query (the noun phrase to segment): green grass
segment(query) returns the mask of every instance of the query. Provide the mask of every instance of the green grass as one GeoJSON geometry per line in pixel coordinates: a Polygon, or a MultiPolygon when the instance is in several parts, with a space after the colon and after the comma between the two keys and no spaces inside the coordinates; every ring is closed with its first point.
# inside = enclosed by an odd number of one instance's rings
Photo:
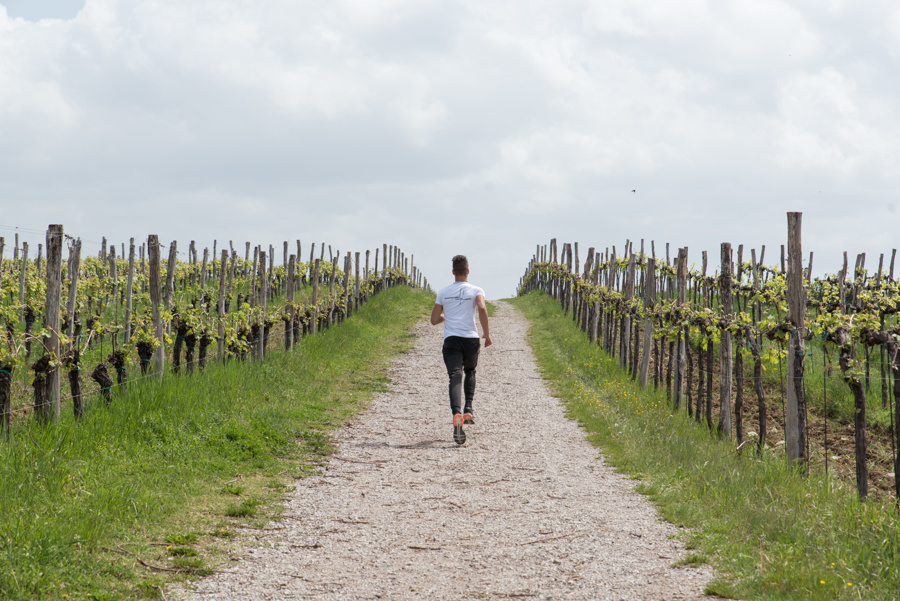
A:
{"type": "Polygon", "coordinates": [[[739,454],[681,413],[674,415],[666,403],[664,389],[641,391],[598,346],[594,346],[553,300],[539,292],[512,301],[532,322],[530,339],[543,373],[570,413],[586,430],[590,441],[603,449],[606,458],[620,470],[642,480],[638,489],[656,503],[665,519],[690,529],[683,535],[692,553],[680,563],[694,565],[708,561],[719,573],[706,592],[741,599],[896,599],[900,584],[900,519],[893,503],[859,502],[854,491],[815,471],[807,479],[794,474],[781,456],[766,452],[759,459],[751,449],[739,454]]]}
{"type": "Polygon", "coordinates": [[[98,401],[89,405],[81,424],[67,414],[56,424],[44,428],[24,419],[13,425],[11,442],[0,444],[0,599],[121,599],[158,597],[166,579],[206,574],[221,563],[235,526],[262,524],[278,514],[278,502],[291,487],[291,479],[307,476],[331,449],[331,433],[358,412],[387,381],[384,368],[392,358],[409,348],[412,324],[430,311],[434,296],[397,286],[377,296],[356,315],[319,336],[303,338],[291,354],[272,350],[265,362],[211,364],[204,373],[135,381],[108,408],[98,401]],[[140,563],[177,570],[157,573],[140,563]]]}

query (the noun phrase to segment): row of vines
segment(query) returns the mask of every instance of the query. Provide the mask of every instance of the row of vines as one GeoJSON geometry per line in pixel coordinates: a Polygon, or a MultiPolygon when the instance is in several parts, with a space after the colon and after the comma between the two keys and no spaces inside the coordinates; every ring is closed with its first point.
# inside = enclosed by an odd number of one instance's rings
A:
{"type": "Polygon", "coordinates": [[[577,244],[563,244],[560,258],[556,239],[538,248],[518,286],[520,295],[539,289],[555,297],[594,342],[603,346],[641,386],[665,386],[668,402],[724,439],[732,440],[738,452],[753,444],[757,453],[783,451],[800,472],[808,470],[813,439],[817,458],[837,465],[851,456],[858,494],[866,499],[871,485],[900,497],[895,471],[900,458],[897,435],[900,418],[900,286],[894,277],[895,249],[887,267],[881,254],[877,270],[867,271],[864,254],[858,256],[851,272],[845,252],[843,267],[837,273],[812,278],[812,252],[804,269],[800,248],[800,213],[789,213],[787,254],[783,245],[780,265],[764,265],[765,247],[751,250],[748,263],[741,244],[735,263],[731,244],[722,243],[719,271],[709,276],[707,253],[703,251],[701,269],[689,267],[687,247],[679,249],[676,257],[657,258],[654,244],[649,255],[626,241],[625,252],[588,250],[582,267],[577,244]]]}
{"type": "Polygon", "coordinates": [[[177,241],[163,247],[155,234],[137,247],[133,238],[118,248],[104,239],[96,255],[82,256],[82,241],[65,234],[61,225],[51,225],[34,258],[30,258],[28,243],[16,241],[11,258],[4,258],[5,238],[0,238],[0,430],[8,441],[13,421],[32,412],[37,420],[47,423],[60,417],[61,406],[70,402],[76,419],[84,414],[86,398],[95,397],[111,404],[117,389],[125,389],[130,379],[185,375],[204,369],[210,361],[262,359],[274,345],[290,350],[303,335],[313,335],[341,322],[379,291],[398,285],[427,287],[427,281],[412,260],[394,245],[344,255],[323,244],[311,244],[307,262],[301,261],[301,240],[297,240],[295,254],[284,241],[281,264],[275,260],[275,248],[246,244],[242,258],[231,244],[217,257],[217,244],[200,255],[193,240],[188,247],[187,260],[179,260],[177,241]],[[66,262],[62,258],[64,246],[69,250],[66,262]]]}

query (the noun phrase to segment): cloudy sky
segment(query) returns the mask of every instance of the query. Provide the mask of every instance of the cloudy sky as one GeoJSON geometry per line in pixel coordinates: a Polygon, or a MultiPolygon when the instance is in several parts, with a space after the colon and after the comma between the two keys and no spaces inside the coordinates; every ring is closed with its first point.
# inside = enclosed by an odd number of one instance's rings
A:
{"type": "Polygon", "coordinates": [[[719,242],[768,247],[767,258],[775,259],[786,234],[786,211],[804,212],[804,251],[816,251],[815,272],[839,270],[841,251],[867,252],[869,267],[900,242],[900,3],[886,1],[800,0],[577,1],[573,0],[257,0],[0,0],[0,234],[10,241],[17,229],[34,247],[49,223],[61,223],[95,253],[102,235],[118,243],[150,234],[211,247],[213,240],[270,244],[325,242],[342,251],[372,249],[391,242],[412,253],[434,286],[448,282],[452,254],[468,254],[474,280],[493,298],[510,296],[536,246],[554,237],[601,248],[639,239],[689,247],[689,258],[699,263],[701,249],[717,255],[719,242]]]}

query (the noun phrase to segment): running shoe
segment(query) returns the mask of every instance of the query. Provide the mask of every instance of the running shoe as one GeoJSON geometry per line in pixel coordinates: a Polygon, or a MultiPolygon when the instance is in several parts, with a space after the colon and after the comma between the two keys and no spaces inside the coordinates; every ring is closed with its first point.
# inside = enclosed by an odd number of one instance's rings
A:
{"type": "Polygon", "coordinates": [[[470,413],[465,413],[463,417],[463,423],[466,425],[474,425],[474,418],[472,414],[470,413]]]}
{"type": "Polygon", "coordinates": [[[454,426],[453,433],[454,441],[459,445],[465,444],[466,439],[466,435],[463,429],[463,425],[464,421],[462,414],[455,414],[453,417],[454,426]]]}

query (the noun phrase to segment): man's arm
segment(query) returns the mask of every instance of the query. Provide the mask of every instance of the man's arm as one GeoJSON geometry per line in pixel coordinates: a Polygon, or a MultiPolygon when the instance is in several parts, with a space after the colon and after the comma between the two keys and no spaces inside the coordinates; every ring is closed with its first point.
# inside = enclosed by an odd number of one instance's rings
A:
{"type": "Polygon", "coordinates": [[[480,294],[476,298],[476,304],[478,311],[479,318],[483,331],[483,336],[485,340],[484,348],[491,346],[492,342],[490,334],[487,310],[484,295],[480,294]]]}
{"type": "Polygon", "coordinates": [[[430,319],[430,323],[433,325],[438,325],[444,321],[444,315],[442,314],[443,308],[441,304],[435,304],[432,311],[430,319]]]}

